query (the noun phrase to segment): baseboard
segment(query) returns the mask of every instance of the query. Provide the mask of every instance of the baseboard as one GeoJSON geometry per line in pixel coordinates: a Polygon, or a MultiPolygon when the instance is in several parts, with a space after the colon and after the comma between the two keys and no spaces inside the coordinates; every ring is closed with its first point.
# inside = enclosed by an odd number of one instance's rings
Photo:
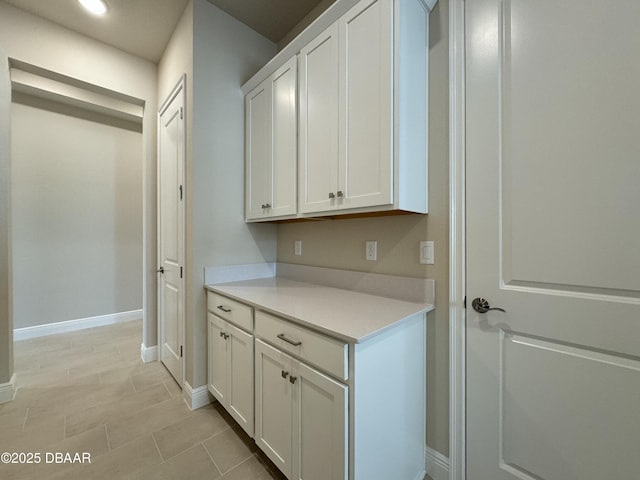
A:
{"type": "Polygon", "coordinates": [[[16,376],[17,375],[13,374],[9,382],[4,383],[0,384],[0,404],[6,403],[12,401],[15,397],[17,389],[16,384],[16,376]]]}
{"type": "Polygon", "coordinates": [[[434,480],[449,480],[449,473],[450,469],[449,458],[432,448],[426,447],[425,452],[426,473],[434,480]]]}
{"type": "Polygon", "coordinates": [[[158,346],[147,347],[141,342],[141,359],[143,363],[147,363],[158,360],[158,346]]]}
{"type": "Polygon", "coordinates": [[[185,381],[183,391],[183,397],[185,401],[191,410],[195,410],[204,406],[212,402],[212,400],[210,396],[206,385],[201,386],[193,389],[187,381],[185,381]]]}
{"type": "Polygon", "coordinates": [[[21,328],[13,329],[14,341],[30,339],[45,336],[85,329],[119,323],[138,320],[142,318],[142,310],[136,310],[72,320],[21,328]]]}

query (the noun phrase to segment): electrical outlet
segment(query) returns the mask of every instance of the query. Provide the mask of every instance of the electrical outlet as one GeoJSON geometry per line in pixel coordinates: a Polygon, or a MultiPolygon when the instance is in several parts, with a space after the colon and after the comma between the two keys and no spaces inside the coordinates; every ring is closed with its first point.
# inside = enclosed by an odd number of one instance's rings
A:
{"type": "Polygon", "coordinates": [[[294,252],[296,256],[301,256],[302,244],[301,240],[296,240],[295,243],[294,252]]]}
{"type": "Polygon", "coordinates": [[[365,254],[366,260],[371,261],[376,261],[377,259],[377,241],[373,240],[375,241],[366,241],[365,250],[365,254]]]}

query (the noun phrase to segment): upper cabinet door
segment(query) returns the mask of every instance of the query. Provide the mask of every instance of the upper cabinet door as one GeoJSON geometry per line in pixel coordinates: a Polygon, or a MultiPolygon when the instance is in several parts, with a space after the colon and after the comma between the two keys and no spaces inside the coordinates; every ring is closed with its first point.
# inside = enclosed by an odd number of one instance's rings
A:
{"type": "Polygon", "coordinates": [[[265,205],[271,202],[270,193],[268,187],[271,183],[272,146],[271,135],[271,102],[270,79],[267,79],[245,96],[245,144],[246,166],[245,207],[247,220],[264,217],[266,212],[265,205]]]}
{"type": "Polygon", "coordinates": [[[247,220],[253,220],[292,215],[296,213],[297,112],[296,101],[297,62],[295,56],[245,96],[245,134],[246,176],[245,215],[247,220]]]}
{"type": "Polygon", "coordinates": [[[391,0],[372,0],[359,3],[340,19],[340,137],[339,190],[342,194],[339,199],[339,208],[355,208],[393,204],[393,51],[392,47],[393,17],[393,5],[391,0]]]}
{"type": "Polygon", "coordinates": [[[271,120],[272,128],[272,183],[266,187],[271,190],[271,204],[267,215],[271,217],[296,214],[297,152],[297,58],[294,57],[282,67],[271,77],[272,109],[272,116],[271,120]]]}
{"type": "Polygon", "coordinates": [[[299,164],[300,168],[299,183],[299,208],[302,213],[324,211],[336,208],[338,185],[339,91],[338,28],[337,22],[304,47],[299,54],[299,71],[300,105],[299,128],[299,164]]]}

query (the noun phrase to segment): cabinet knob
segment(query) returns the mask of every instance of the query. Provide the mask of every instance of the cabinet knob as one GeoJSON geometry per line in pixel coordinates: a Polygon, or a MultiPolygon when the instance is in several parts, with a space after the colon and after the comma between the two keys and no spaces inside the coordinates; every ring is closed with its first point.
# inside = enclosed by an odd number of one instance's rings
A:
{"type": "Polygon", "coordinates": [[[333,199],[335,198],[335,194],[332,192],[331,191],[328,195],[329,199],[333,199]]]}
{"type": "Polygon", "coordinates": [[[295,384],[295,383],[297,379],[298,378],[294,376],[290,376],[289,379],[289,380],[291,384],[295,384]]]}
{"type": "Polygon", "coordinates": [[[223,338],[224,336],[224,332],[220,331],[222,332],[219,332],[219,336],[223,338]]]}
{"type": "Polygon", "coordinates": [[[337,191],[337,197],[340,198],[344,197],[344,193],[341,191],[337,191]]]}
{"type": "Polygon", "coordinates": [[[282,370],[281,373],[282,378],[286,379],[288,377],[289,373],[289,372],[282,370]]]}

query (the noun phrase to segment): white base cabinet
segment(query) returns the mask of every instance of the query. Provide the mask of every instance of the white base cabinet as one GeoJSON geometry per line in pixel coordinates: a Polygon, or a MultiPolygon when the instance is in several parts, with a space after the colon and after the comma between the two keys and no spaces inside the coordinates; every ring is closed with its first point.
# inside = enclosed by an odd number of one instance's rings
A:
{"type": "Polygon", "coordinates": [[[347,410],[348,388],[309,366],[302,363],[258,339],[255,343],[256,401],[256,419],[255,442],[289,479],[303,480],[343,480],[347,478],[348,451],[347,446],[347,410]]]}
{"type": "Polygon", "coordinates": [[[245,431],[248,435],[253,436],[254,430],[254,406],[253,402],[254,374],[253,370],[254,356],[254,340],[253,336],[211,313],[208,313],[208,389],[245,431]]]}
{"type": "MultiPolygon", "coordinates": [[[[373,336],[356,341],[346,341],[309,328],[302,315],[300,322],[282,318],[264,310],[259,301],[244,303],[210,291],[208,297],[209,390],[254,440],[258,446],[290,480],[418,480],[425,476],[426,404],[426,337],[425,312],[405,316],[373,336]]],[[[358,315],[357,303],[350,305],[335,303],[334,297],[317,297],[312,285],[312,291],[297,290],[296,295],[309,295],[310,305],[335,305],[335,312],[347,308],[353,317],[358,315]]],[[[371,301],[371,296],[357,296],[356,302],[371,301]]],[[[264,289],[258,288],[257,298],[265,299],[264,289]]]]}

